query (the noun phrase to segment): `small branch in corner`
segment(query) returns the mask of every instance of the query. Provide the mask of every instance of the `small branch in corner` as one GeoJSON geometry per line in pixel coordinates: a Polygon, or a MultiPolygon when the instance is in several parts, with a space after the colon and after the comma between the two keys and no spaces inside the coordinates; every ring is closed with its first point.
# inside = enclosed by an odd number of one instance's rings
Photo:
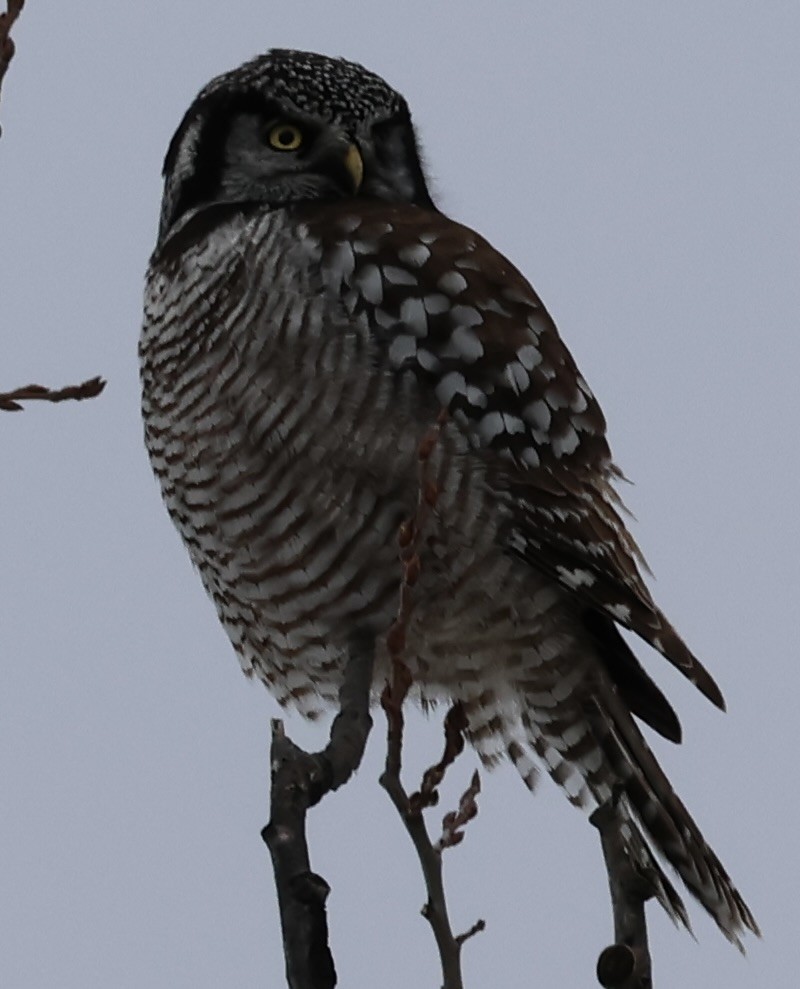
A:
{"type": "Polygon", "coordinates": [[[10,392],[0,392],[0,410],[9,411],[20,411],[24,408],[20,403],[26,401],[43,401],[54,403],[70,400],[82,400],[97,397],[104,390],[106,383],[104,379],[98,376],[85,381],[78,385],[67,386],[59,389],[52,389],[36,384],[27,385],[10,392]]]}
{"type": "Polygon", "coordinates": [[[10,36],[11,29],[22,11],[24,4],[24,0],[7,0],[7,7],[6,12],[0,14],[0,90],[2,86],[3,80],[15,53],[15,45],[10,36]]]}

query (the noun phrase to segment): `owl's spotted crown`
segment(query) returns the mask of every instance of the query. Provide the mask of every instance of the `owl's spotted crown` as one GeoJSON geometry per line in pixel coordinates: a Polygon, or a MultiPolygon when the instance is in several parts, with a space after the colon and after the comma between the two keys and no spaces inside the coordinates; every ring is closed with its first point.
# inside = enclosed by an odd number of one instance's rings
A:
{"type": "Polygon", "coordinates": [[[200,92],[194,105],[219,92],[246,91],[263,93],[273,98],[292,103],[301,111],[345,124],[355,124],[377,117],[392,116],[406,108],[405,100],[379,76],[357,63],[314,53],[285,49],[274,49],[245,63],[236,69],[216,77],[200,92]]]}

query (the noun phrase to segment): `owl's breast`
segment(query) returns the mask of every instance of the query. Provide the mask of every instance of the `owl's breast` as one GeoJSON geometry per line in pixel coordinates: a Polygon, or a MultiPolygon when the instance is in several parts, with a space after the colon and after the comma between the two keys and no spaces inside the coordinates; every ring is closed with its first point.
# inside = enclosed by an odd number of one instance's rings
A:
{"type": "MultiPolygon", "coordinates": [[[[416,511],[421,489],[418,446],[437,416],[438,404],[422,393],[418,376],[385,359],[386,345],[363,303],[363,292],[347,294],[347,247],[321,255],[306,228],[293,228],[291,238],[273,213],[234,221],[150,267],[141,350],[146,445],[166,503],[246,670],[255,670],[279,694],[300,703],[298,691],[335,692],[349,635],[366,626],[382,638],[397,612],[402,569],[398,558],[397,529],[416,511]]],[[[473,457],[467,436],[452,422],[445,423],[430,459],[428,479],[439,493],[424,532],[425,565],[416,592],[418,603],[409,631],[409,651],[420,662],[419,683],[460,682],[467,674],[458,644],[469,632],[475,643],[465,662],[491,661],[494,629],[518,620],[516,612],[493,602],[493,591],[521,580],[519,565],[500,552],[498,532],[503,513],[486,486],[483,463],[473,457]]]]}
{"type": "Polygon", "coordinates": [[[382,623],[396,606],[398,525],[416,503],[418,425],[404,409],[410,407],[409,382],[390,374],[376,374],[367,329],[340,304],[333,282],[321,275],[310,246],[288,238],[270,214],[258,218],[240,219],[150,267],[140,350],[146,444],[168,508],[238,649],[247,649],[248,636],[287,656],[309,641],[344,635],[353,622],[382,623]]]}

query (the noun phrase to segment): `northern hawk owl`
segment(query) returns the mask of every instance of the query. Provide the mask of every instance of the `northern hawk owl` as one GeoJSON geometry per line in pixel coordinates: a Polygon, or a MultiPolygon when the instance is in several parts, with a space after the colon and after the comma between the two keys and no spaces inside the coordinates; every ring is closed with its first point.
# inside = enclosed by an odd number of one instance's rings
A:
{"type": "MultiPolygon", "coordinates": [[[[758,925],[659,766],[634,719],[676,742],[681,738],[678,717],[620,634],[620,626],[638,634],[721,708],[719,688],[656,605],[641,576],[643,558],[624,524],[603,414],[544,306],[524,276],[480,235],[441,213],[429,194],[407,103],[382,78],[347,60],[277,49],[211,81],[191,104],[168,148],[159,235],[147,274],[145,317],[140,349],[146,443],[166,504],[246,672],[260,678],[277,698],[311,718],[334,702],[356,631],[375,642],[375,696],[388,675],[387,631],[396,615],[400,577],[396,532],[418,504],[418,445],[433,421],[443,423],[429,466],[438,495],[424,538],[405,655],[419,700],[461,701],[468,721],[468,736],[486,765],[508,757],[530,786],[541,764],[579,807],[593,808],[617,794],[631,853],[652,866],[651,847],[663,855],[731,941],[758,925]]],[[[660,900],[675,918],[686,920],[681,902],[661,871],[660,900]]]]}

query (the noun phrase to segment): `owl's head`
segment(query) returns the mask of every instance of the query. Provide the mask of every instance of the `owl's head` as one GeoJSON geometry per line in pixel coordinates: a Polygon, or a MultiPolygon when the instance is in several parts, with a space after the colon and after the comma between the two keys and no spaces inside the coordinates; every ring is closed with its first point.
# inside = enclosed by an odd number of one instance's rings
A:
{"type": "Polygon", "coordinates": [[[160,244],[184,217],[210,204],[256,202],[276,208],[298,202],[360,196],[394,202],[411,202],[434,209],[427,189],[408,107],[403,97],[378,76],[355,63],[311,53],[276,49],[212,80],[196,97],[171,141],[164,164],[165,183],[159,235],[160,244]]]}

